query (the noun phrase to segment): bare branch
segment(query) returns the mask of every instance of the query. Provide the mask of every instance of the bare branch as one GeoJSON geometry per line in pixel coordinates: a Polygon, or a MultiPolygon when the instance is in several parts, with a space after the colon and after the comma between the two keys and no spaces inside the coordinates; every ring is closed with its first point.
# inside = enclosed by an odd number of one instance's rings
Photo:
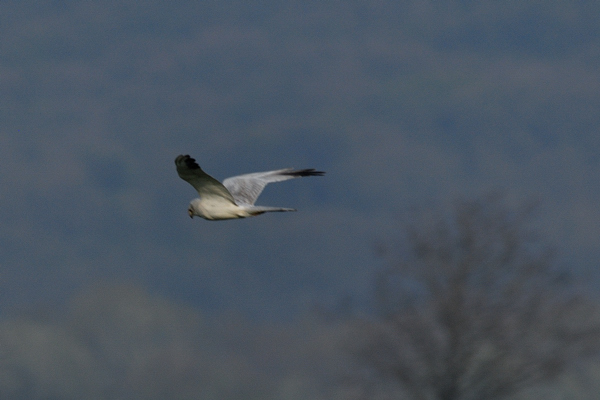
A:
{"type": "Polygon", "coordinates": [[[529,225],[534,207],[530,204],[514,208],[508,207],[501,196],[491,195],[479,200],[457,202],[451,218],[440,218],[421,225],[412,225],[407,230],[411,255],[407,260],[395,263],[381,274],[376,284],[376,292],[381,320],[363,324],[364,334],[370,337],[369,346],[362,349],[361,360],[380,374],[398,382],[416,399],[502,399],[514,394],[525,387],[554,378],[579,359],[597,353],[600,345],[600,326],[597,306],[562,279],[553,261],[555,252],[529,225]]]}

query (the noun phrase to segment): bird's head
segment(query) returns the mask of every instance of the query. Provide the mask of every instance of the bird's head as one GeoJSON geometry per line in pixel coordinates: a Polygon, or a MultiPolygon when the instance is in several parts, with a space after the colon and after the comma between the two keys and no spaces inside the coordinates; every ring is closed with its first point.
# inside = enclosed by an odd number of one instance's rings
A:
{"type": "Polygon", "coordinates": [[[195,215],[200,217],[205,218],[203,211],[203,208],[201,204],[201,199],[199,198],[194,198],[190,203],[188,209],[188,214],[192,219],[195,215]]]}

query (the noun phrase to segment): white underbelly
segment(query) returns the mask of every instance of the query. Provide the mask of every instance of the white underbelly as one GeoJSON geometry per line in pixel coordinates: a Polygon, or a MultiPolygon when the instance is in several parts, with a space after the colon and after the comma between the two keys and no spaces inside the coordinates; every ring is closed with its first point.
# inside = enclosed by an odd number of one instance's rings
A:
{"type": "Polygon", "coordinates": [[[203,215],[200,215],[206,219],[215,220],[231,219],[244,218],[251,216],[247,211],[232,203],[226,202],[203,201],[199,205],[200,210],[203,215]]]}

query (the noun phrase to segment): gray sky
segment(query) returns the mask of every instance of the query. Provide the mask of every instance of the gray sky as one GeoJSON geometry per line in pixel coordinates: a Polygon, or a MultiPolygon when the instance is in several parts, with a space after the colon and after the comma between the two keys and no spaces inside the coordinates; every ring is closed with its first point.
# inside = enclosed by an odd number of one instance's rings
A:
{"type": "Polygon", "coordinates": [[[598,6],[591,2],[541,4],[515,1],[498,13],[494,2],[482,2],[478,11],[449,2],[441,12],[424,2],[264,2],[259,6],[235,2],[144,2],[35,3],[6,1],[0,13],[0,233],[0,299],[6,309],[61,303],[66,296],[99,280],[133,282],[207,310],[237,309],[249,314],[276,318],[293,314],[315,303],[331,304],[347,292],[364,297],[381,262],[372,254],[375,241],[392,241],[416,206],[443,206],[453,199],[500,188],[516,199],[535,197],[543,201],[540,218],[541,231],[559,246],[564,264],[599,279],[595,273],[600,238],[600,117],[599,27],[588,17],[598,6]],[[269,185],[257,203],[297,208],[300,212],[268,215],[241,221],[211,222],[188,218],[186,208],[196,192],[176,175],[173,159],[180,153],[191,154],[207,172],[219,180],[236,174],[287,167],[327,170],[327,176],[269,185]]]}

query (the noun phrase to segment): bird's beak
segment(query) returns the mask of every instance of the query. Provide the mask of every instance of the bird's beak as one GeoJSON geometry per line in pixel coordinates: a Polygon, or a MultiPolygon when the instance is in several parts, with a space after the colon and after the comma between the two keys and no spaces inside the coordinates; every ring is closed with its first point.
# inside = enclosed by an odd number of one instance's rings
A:
{"type": "Polygon", "coordinates": [[[188,215],[189,215],[192,220],[193,218],[193,213],[191,209],[188,209],[188,215]]]}

